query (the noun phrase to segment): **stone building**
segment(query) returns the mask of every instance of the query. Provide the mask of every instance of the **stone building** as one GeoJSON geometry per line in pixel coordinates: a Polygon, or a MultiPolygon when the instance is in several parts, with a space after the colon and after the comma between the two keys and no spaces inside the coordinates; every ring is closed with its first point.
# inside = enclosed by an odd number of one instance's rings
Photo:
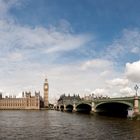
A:
{"type": "Polygon", "coordinates": [[[48,106],[48,82],[49,81],[45,80],[44,87],[44,101],[43,99],[40,95],[40,92],[35,92],[34,96],[31,95],[31,92],[22,92],[22,97],[20,98],[13,97],[13,99],[11,96],[9,97],[6,96],[5,98],[2,97],[2,93],[0,93],[0,109],[6,110],[7,109],[20,109],[18,110],[23,109],[38,109],[43,108],[47,106],[48,106]]]}
{"type": "Polygon", "coordinates": [[[79,101],[81,101],[81,99],[78,93],[78,95],[74,94],[73,96],[68,95],[67,97],[65,94],[62,94],[58,100],[57,103],[60,104],[64,104],[66,102],[79,101]]]}
{"type": "Polygon", "coordinates": [[[10,97],[2,98],[2,94],[0,94],[0,109],[40,109],[40,104],[41,102],[40,97],[40,93],[35,92],[35,96],[31,96],[31,92],[27,92],[23,93],[25,92],[21,93],[24,95],[24,94],[26,95],[21,97],[23,98],[12,98],[10,97]]]}

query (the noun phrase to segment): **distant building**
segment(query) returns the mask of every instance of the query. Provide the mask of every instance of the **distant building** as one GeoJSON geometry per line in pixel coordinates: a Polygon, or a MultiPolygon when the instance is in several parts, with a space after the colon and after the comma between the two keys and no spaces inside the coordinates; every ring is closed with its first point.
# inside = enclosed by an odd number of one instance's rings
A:
{"type": "Polygon", "coordinates": [[[0,109],[7,110],[5,109],[10,109],[8,110],[13,109],[39,109],[44,107],[48,107],[48,82],[49,81],[45,80],[44,87],[44,101],[43,99],[40,95],[40,92],[35,92],[35,95],[33,96],[32,97],[31,92],[22,92],[22,97],[20,98],[16,98],[15,95],[12,99],[12,96],[8,97],[7,95],[5,98],[2,98],[2,93],[0,93],[0,109]]]}
{"type": "Polygon", "coordinates": [[[91,94],[90,94],[86,96],[83,97],[83,100],[90,100],[103,99],[108,99],[110,97],[101,95],[96,95],[93,93],[91,94]]]}
{"type": "MultiPolygon", "coordinates": [[[[40,109],[40,101],[41,103],[40,98],[40,93],[36,93],[35,91],[35,96],[31,96],[31,92],[23,92],[23,94],[25,94],[25,96],[21,98],[10,98],[12,97],[8,98],[0,98],[0,109],[40,109]]],[[[2,97],[2,93],[1,95],[0,97],[2,97]]]]}
{"type": "Polygon", "coordinates": [[[62,104],[66,102],[70,102],[75,100],[76,101],[80,101],[81,99],[79,95],[75,95],[75,94],[72,96],[68,95],[67,97],[64,93],[63,95],[61,95],[57,102],[58,104],[62,104]]]}

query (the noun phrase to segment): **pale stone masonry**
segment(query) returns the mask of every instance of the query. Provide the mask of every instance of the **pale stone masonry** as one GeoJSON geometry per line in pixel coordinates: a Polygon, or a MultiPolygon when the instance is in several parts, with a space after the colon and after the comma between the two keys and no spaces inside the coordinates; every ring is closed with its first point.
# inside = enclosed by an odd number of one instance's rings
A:
{"type": "Polygon", "coordinates": [[[45,79],[44,88],[44,101],[43,99],[40,95],[40,92],[35,92],[34,96],[31,95],[31,92],[22,92],[22,98],[18,98],[14,97],[15,98],[9,97],[2,98],[2,93],[0,93],[0,109],[5,110],[12,109],[10,110],[19,109],[19,110],[22,109],[20,110],[25,109],[37,109],[44,108],[48,107],[49,104],[48,99],[48,92],[49,88],[48,85],[48,81],[49,80],[45,79]]]}
{"type": "Polygon", "coordinates": [[[40,103],[41,99],[40,97],[40,93],[36,93],[35,91],[35,96],[31,96],[31,92],[26,92],[24,93],[23,91],[23,95],[24,94],[26,95],[21,98],[2,98],[2,93],[0,97],[1,97],[0,100],[0,109],[40,109],[40,103]]]}

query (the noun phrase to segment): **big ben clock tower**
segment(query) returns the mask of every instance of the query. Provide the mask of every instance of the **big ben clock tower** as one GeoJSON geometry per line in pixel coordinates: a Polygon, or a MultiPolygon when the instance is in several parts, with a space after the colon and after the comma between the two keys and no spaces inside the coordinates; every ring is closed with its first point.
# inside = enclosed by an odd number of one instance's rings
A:
{"type": "Polygon", "coordinates": [[[49,80],[45,79],[44,86],[44,107],[47,108],[48,108],[49,103],[48,102],[48,96],[49,86],[48,81],[49,80]]]}

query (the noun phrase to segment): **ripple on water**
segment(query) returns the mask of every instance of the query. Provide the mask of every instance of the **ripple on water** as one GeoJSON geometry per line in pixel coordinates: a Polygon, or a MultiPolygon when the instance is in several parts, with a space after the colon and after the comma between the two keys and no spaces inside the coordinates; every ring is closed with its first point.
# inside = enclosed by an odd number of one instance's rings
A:
{"type": "Polygon", "coordinates": [[[34,140],[86,140],[94,139],[95,140],[128,140],[139,140],[140,138],[139,131],[140,133],[140,121],[132,121],[122,118],[115,118],[99,116],[87,115],[83,114],[71,113],[67,113],[55,111],[0,111],[0,140],[13,139],[13,140],[18,139],[20,139],[27,140],[25,139],[34,140]]]}

